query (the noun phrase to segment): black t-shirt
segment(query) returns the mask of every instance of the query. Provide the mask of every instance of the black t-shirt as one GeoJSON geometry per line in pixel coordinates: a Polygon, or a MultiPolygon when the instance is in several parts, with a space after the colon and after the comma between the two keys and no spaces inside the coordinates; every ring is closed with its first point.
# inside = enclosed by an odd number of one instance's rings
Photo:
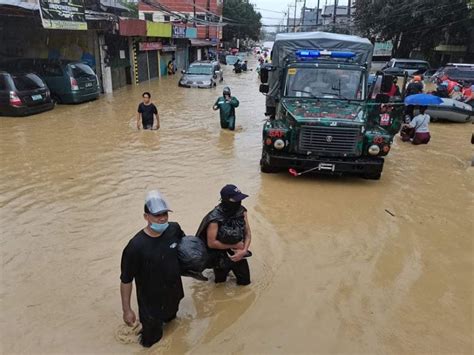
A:
{"type": "Polygon", "coordinates": [[[158,114],[156,106],[152,103],[148,105],[143,104],[145,103],[141,103],[138,107],[138,112],[142,114],[142,123],[144,127],[147,126],[153,125],[154,118],[154,114],[158,114]]]}
{"type": "Polygon", "coordinates": [[[142,230],[131,239],[122,254],[120,279],[124,283],[129,283],[135,280],[140,317],[154,317],[163,320],[173,317],[177,312],[180,300],[184,297],[184,293],[180,273],[180,268],[177,253],[177,245],[184,234],[178,223],[170,222],[169,226],[160,237],[151,237],[142,230]]]}
{"type": "Polygon", "coordinates": [[[415,94],[419,94],[423,92],[423,84],[419,82],[413,82],[408,84],[406,92],[406,96],[414,95],[415,94]]]}

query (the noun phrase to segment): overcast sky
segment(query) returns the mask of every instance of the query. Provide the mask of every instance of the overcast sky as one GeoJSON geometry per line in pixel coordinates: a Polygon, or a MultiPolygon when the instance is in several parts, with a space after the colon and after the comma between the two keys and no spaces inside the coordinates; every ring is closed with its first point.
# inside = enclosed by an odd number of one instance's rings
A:
{"type": "MultiPolygon", "coordinates": [[[[295,0],[250,0],[250,2],[254,4],[257,9],[263,16],[262,23],[265,25],[276,25],[280,24],[285,16],[284,13],[287,13],[288,9],[288,5],[291,5],[290,12],[291,19],[294,15],[294,8],[295,0]]],[[[306,8],[316,8],[318,0],[306,0],[306,8]]],[[[302,5],[303,7],[303,0],[299,0],[297,3],[297,13],[296,17],[300,16],[302,5]]],[[[320,0],[320,7],[322,8],[326,3],[329,5],[334,4],[334,0],[320,0]]],[[[347,5],[347,0],[338,0],[339,5],[347,5]]]]}

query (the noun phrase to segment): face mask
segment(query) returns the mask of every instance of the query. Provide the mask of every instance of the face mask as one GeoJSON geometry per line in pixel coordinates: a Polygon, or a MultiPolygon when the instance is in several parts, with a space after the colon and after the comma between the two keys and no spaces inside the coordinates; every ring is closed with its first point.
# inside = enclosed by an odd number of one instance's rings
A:
{"type": "Polygon", "coordinates": [[[225,201],[225,200],[221,202],[221,203],[223,210],[228,214],[234,214],[239,211],[239,210],[241,206],[241,201],[237,202],[229,201],[225,201]]]}
{"type": "Polygon", "coordinates": [[[155,232],[161,234],[168,228],[169,224],[170,223],[157,224],[159,223],[151,223],[150,228],[155,232]]]}

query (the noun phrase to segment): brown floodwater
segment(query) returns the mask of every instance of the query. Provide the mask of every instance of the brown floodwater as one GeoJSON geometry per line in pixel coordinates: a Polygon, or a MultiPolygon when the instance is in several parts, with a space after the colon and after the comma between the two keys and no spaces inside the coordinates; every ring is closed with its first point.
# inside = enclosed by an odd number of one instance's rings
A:
{"type": "Polygon", "coordinates": [[[1,170],[0,180],[1,264],[1,353],[185,353],[285,353],[473,353],[473,175],[470,124],[431,124],[432,140],[429,145],[416,147],[396,140],[380,182],[352,178],[291,177],[287,174],[261,175],[259,169],[261,127],[264,117],[264,98],[259,92],[255,71],[237,76],[227,69],[224,80],[240,100],[236,132],[220,131],[218,114],[210,109],[223,85],[214,90],[178,89],[176,77],[124,88],[93,102],[71,106],[58,106],[53,111],[26,118],[0,118],[1,170]],[[119,287],[119,267],[122,248],[143,225],[142,210],[146,190],[158,188],[165,194],[174,211],[172,219],[179,222],[188,234],[194,234],[202,217],[217,204],[219,190],[225,183],[234,183],[251,196],[246,202],[253,231],[251,267],[253,284],[241,289],[232,282],[219,286],[185,278],[185,294],[176,321],[167,327],[162,341],[146,352],[136,343],[136,337],[123,335],[119,287]],[[137,131],[134,127],[135,111],[143,91],[150,91],[161,113],[161,131],[137,131]]]}

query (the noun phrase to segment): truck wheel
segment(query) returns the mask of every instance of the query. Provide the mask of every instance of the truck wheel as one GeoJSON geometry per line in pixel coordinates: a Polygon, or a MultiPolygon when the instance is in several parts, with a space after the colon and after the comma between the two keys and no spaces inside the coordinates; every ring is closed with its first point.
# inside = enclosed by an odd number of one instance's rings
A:
{"type": "Polygon", "coordinates": [[[275,167],[273,167],[263,162],[265,161],[261,160],[260,163],[260,169],[262,173],[273,174],[280,172],[280,169],[275,167]]]}
{"type": "Polygon", "coordinates": [[[381,172],[377,173],[372,173],[364,174],[363,177],[364,179],[373,180],[379,180],[381,177],[381,172]]]}

